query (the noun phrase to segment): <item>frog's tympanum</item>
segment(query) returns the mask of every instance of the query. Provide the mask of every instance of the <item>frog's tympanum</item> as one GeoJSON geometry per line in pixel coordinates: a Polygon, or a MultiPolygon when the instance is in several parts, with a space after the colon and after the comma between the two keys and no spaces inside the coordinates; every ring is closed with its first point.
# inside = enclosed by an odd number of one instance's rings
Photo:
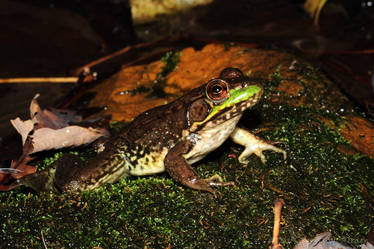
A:
{"type": "Polygon", "coordinates": [[[265,164],[265,159],[262,150],[271,150],[281,153],[286,157],[285,151],[265,142],[244,129],[236,126],[245,110],[255,105],[261,97],[263,90],[259,84],[254,84],[245,77],[239,69],[231,68],[226,68],[221,73],[218,78],[212,79],[205,84],[191,91],[183,96],[168,104],[151,109],[141,114],[133,120],[119,136],[105,145],[105,149],[84,166],[75,168],[73,165],[56,167],[24,178],[30,187],[32,179],[47,177],[46,184],[35,188],[39,190],[78,191],[94,189],[106,183],[113,183],[123,177],[130,175],[140,176],[154,174],[166,171],[173,179],[190,188],[215,193],[213,186],[222,186],[231,185],[231,182],[223,182],[217,177],[202,180],[190,165],[203,158],[218,147],[229,137],[235,142],[245,147],[238,159],[243,164],[252,153],[257,154],[265,164]]]}

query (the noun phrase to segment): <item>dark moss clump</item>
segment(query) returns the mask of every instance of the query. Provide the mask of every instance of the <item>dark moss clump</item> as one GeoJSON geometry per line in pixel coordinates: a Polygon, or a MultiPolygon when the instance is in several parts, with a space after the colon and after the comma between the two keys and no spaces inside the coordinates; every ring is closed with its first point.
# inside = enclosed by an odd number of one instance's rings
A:
{"type": "Polygon", "coordinates": [[[159,76],[157,77],[165,77],[175,69],[178,63],[181,56],[181,52],[173,51],[169,51],[171,52],[167,52],[164,57],[161,58],[161,60],[165,65],[162,70],[159,76]]]}
{"type": "Polygon", "coordinates": [[[156,82],[152,85],[152,91],[149,96],[150,97],[155,97],[164,98],[168,96],[165,92],[164,89],[166,85],[166,79],[165,77],[175,69],[178,63],[181,56],[181,52],[169,51],[165,56],[161,58],[161,60],[164,64],[164,66],[161,71],[157,76],[156,82]]]}

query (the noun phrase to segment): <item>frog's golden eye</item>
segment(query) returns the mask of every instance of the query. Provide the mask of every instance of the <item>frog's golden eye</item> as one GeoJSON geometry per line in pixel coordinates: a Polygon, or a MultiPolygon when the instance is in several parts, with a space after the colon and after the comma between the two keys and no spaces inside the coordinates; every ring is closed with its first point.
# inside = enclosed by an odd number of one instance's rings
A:
{"type": "Polygon", "coordinates": [[[206,90],[206,94],[209,99],[216,103],[219,103],[226,100],[230,95],[229,91],[228,84],[226,81],[219,79],[213,79],[207,83],[206,90]]]}

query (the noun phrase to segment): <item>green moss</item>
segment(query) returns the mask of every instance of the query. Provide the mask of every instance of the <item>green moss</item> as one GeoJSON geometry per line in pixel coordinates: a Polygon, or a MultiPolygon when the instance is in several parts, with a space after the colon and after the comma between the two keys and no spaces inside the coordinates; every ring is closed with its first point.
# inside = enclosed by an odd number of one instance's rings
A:
{"type": "Polygon", "coordinates": [[[182,54],[182,52],[178,51],[169,51],[171,52],[167,52],[164,57],[161,58],[161,60],[164,64],[165,65],[163,68],[161,74],[160,72],[160,77],[165,77],[176,68],[177,65],[182,54]]]}
{"type": "MultiPolygon", "coordinates": [[[[277,173],[273,175],[272,171],[263,172],[265,185],[268,184],[282,190],[285,199],[292,203],[292,210],[287,210],[291,215],[290,230],[301,231],[302,235],[309,237],[326,230],[330,230],[340,240],[350,242],[354,237],[356,243],[363,242],[374,219],[373,204],[369,199],[365,200],[360,186],[364,185],[366,189],[374,190],[374,185],[369,177],[374,177],[373,161],[365,156],[349,156],[341,153],[335,148],[340,144],[348,145],[349,143],[334,130],[320,121],[318,117],[323,114],[312,109],[304,108],[284,108],[280,116],[285,118],[274,117],[274,109],[270,108],[263,112],[263,118],[267,121],[278,120],[282,125],[280,129],[263,135],[269,139],[285,141],[289,150],[287,168],[276,168],[277,173]],[[299,217],[303,217],[302,221],[299,217]]],[[[325,113],[325,117],[338,123],[342,119],[338,117],[333,118],[331,113],[325,113]]]]}
{"type": "Polygon", "coordinates": [[[165,93],[164,89],[166,85],[166,76],[175,69],[177,65],[182,54],[179,50],[179,52],[173,51],[169,51],[171,52],[167,52],[165,56],[161,58],[161,60],[164,64],[164,66],[159,74],[157,74],[157,78],[154,84],[152,85],[151,92],[148,97],[157,97],[164,98],[169,95],[165,93]]]}
{"type": "Polygon", "coordinates": [[[126,125],[126,123],[124,122],[118,121],[112,120],[114,121],[111,121],[109,126],[110,130],[110,132],[113,136],[114,135],[118,134],[125,129],[126,125]]]}
{"type": "Polygon", "coordinates": [[[266,87],[277,87],[282,79],[281,76],[281,71],[282,65],[278,65],[275,71],[271,74],[269,74],[269,80],[267,85],[266,83],[266,87]]]}
{"type": "Polygon", "coordinates": [[[235,42],[226,42],[225,44],[224,42],[224,47],[226,51],[228,51],[237,44],[233,43],[235,42]]]}
{"type": "Polygon", "coordinates": [[[164,65],[160,73],[158,73],[156,79],[151,86],[151,87],[144,86],[139,84],[135,89],[129,90],[127,91],[132,95],[134,95],[142,93],[148,93],[147,97],[153,98],[152,97],[164,98],[168,96],[170,96],[169,95],[165,93],[164,89],[166,85],[166,81],[165,77],[175,69],[177,65],[182,54],[180,51],[168,51],[161,59],[161,60],[164,64],[164,65]]]}
{"type": "Polygon", "coordinates": [[[49,152],[45,153],[45,155],[43,159],[37,163],[37,167],[40,169],[44,169],[46,167],[50,165],[56,161],[61,157],[63,153],[60,151],[56,152],[49,152]]]}

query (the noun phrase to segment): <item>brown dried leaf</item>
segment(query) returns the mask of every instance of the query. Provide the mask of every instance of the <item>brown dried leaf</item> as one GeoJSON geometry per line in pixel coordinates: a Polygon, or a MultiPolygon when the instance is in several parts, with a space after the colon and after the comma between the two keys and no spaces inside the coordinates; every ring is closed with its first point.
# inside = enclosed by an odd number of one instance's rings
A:
{"type": "Polygon", "coordinates": [[[103,136],[108,137],[109,133],[107,129],[103,128],[94,128],[94,126],[103,125],[104,122],[108,123],[107,117],[97,120],[87,121],[82,121],[82,117],[71,111],[54,109],[51,111],[41,109],[37,101],[38,93],[31,102],[30,107],[30,112],[31,120],[23,121],[18,117],[10,122],[22,137],[23,151],[21,157],[17,160],[12,162],[10,168],[0,169],[0,191],[7,191],[17,186],[16,180],[21,178],[26,175],[32,174],[36,172],[36,167],[27,164],[33,159],[28,155],[45,150],[57,149],[88,144],[103,136]]]}
{"type": "Polygon", "coordinates": [[[67,147],[85,145],[83,144],[88,144],[103,136],[109,136],[109,132],[103,128],[95,128],[88,126],[87,128],[87,121],[82,121],[82,117],[71,111],[54,109],[54,111],[42,110],[37,102],[38,94],[31,100],[30,111],[31,120],[23,121],[18,118],[11,120],[12,124],[22,137],[23,144],[25,144],[26,139],[30,138],[34,150],[28,152],[29,154],[46,150],[55,149],[59,149],[67,147]],[[78,122],[83,122],[81,127],[78,122]],[[70,124],[74,122],[74,126],[70,124]]]}
{"type": "Polygon", "coordinates": [[[24,144],[27,138],[29,133],[33,130],[34,126],[33,121],[31,120],[23,121],[18,117],[15,119],[10,121],[13,126],[22,137],[22,144],[24,144]]]}
{"type": "Polygon", "coordinates": [[[7,191],[12,189],[18,186],[18,184],[13,180],[22,178],[23,176],[35,173],[37,168],[34,166],[28,165],[28,162],[32,161],[34,159],[27,155],[23,155],[16,161],[12,161],[11,166],[10,168],[5,168],[1,169],[0,176],[0,191],[7,191]]]}
{"type": "Polygon", "coordinates": [[[105,136],[109,136],[108,130],[102,129],[86,128],[74,125],[55,130],[48,128],[42,128],[35,131],[30,137],[32,139],[34,148],[33,153],[42,151],[46,150],[57,149],[68,147],[78,146],[91,143],[100,137],[105,136]]]}
{"type": "Polygon", "coordinates": [[[76,115],[74,111],[66,110],[52,109],[52,112],[48,110],[42,110],[39,105],[37,101],[39,94],[36,94],[32,100],[30,106],[30,117],[37,129],[47,127],[53,129],[59,129],[68,126],[70,122],[78,122],[82,121],[82,116],[76,115]]]}
{"type": "Polygon", "coordinates": [[[28,165],[27,163],[35,159],[27,155],[23,156],[22,156],[16,161],[12,161],[10,169],[16,169],[11,175],[13,178],[18,179],[22,178],[23,176],[35,173],[37,168],[34,166],[28,165]]]}
{"type": "Polygon", "coordinates": [[[310,241],[309,241],[305,238],[298,243],[294,248],[295,249],[328,249],[326,248],[333,249],[354,249],[354,248],[340,243],[335,241],[330,241],[331,233],[329,232],[325,232],[323,233],[315,235],[317,236],[310,241]]]}

